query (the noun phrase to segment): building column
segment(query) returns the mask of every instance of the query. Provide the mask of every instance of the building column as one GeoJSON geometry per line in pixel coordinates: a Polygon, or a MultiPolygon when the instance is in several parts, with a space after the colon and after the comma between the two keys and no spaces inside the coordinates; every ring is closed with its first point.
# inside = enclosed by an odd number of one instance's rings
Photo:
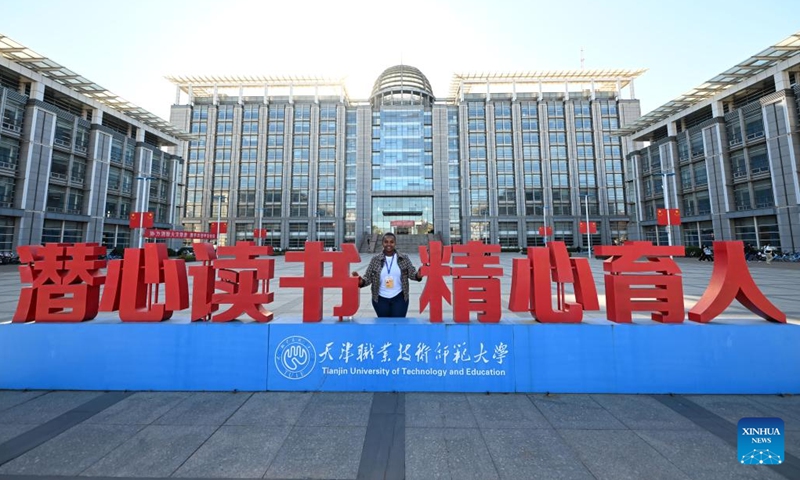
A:
{"type": "Polygon", "coordinates": [[[32,101],[27,105],[23,125],[20,146],[19,176],[16,183],[15,200],[14,205],[19,205],[24,212],[20,218],[16,241],[16,245],[41,245],[47,203],[50,169],[52,158],[56,119],[56,115],[37,106],[32,101]]]}

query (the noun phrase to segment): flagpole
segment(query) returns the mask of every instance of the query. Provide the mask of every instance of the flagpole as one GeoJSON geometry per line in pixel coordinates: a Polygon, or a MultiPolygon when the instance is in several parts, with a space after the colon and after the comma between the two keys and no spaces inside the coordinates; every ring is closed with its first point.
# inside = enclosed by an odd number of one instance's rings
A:
{"type": "Polygon", "coordinates": [[[589,219],[589,196],[588,193],[585,197],[586,201],[586,205],[585,209],[586,215],[586,231],[587,235],[588,253],[588,258],[592,259],[592,248],[590,228],[589,219]]]}

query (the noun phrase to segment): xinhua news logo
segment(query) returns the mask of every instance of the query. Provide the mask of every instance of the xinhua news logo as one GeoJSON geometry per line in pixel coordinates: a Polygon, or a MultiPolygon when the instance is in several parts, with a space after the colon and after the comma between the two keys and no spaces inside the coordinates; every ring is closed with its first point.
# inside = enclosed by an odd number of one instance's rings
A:
{"type": "Polygon", "coordinates": [[[784,462],[784,421],[779,418],[742,418],[738,423],[738,459],[740,464],[755,465],[777,465],[784,462]]]}

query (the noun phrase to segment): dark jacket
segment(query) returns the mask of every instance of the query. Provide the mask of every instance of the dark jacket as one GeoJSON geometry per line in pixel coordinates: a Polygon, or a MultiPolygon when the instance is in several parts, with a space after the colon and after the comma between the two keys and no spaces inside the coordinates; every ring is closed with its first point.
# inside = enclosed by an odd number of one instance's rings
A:
{"type": "MultiPolygon", "coordinates": [[[[385,255],[381,251],[378,255],[373,256],[362,279],[360,287],[371,285],[372,301],[376,302],[378,301],[380,285],[380,275],[385,263],[385,255]]],[[[409,301],[409,277],[416,280],[417,271],[407,256],[399,252],[395,251],[397,255],[397,263],[400,269],[401,275],[401,283],[404,299],[409,301]]]]}

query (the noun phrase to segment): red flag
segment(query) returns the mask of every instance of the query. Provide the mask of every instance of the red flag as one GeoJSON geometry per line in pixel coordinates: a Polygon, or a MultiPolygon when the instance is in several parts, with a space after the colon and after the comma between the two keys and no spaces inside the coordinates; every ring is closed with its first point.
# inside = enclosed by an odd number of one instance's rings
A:
{"type": "Polygon", "coordinates": [[[134,212],[130,213],[129,220],[129,228],[153,228],[154,224],[154,216],[153,212],[134,212]]]}
{"type": "MultiPolygon", "coordinates": [[[[597,232],[597,226],[596,222],[588,222],[589,225],[588,230],[590,234],[596,234],[597,232]]],[[[586,222],[580,222],[579,225],[579,233],[581,234],[585,234],[587,233],[587,229],[586,222]]]]}
{"type": "Polygon", "coordinates": [[[657,209],[657,224],[661,226],[676,225],[681,225],[681,220],[680,213],[679,209],[657,209]]]}
{"type": "Polygon", "coordinates": [[[266,238],[267,234],[267,229],[262,228],[260,229],[255,229],[254,232],[254,238],[266,238]]]}
{"type": "Polygon", "coordinates": [[[226,222],[210,222],[209,227],[210,225],[210,232],[216,235],[218,232],[217,227],[219,224],[219,233],[223,234],[227,234],[228,229],[227,226],[228,226],[226,222]]]}
{"type": "Polygon", "coordinates": [[[551,236],[552,234],[552,227],[539,227],[539,235],[542,236],[551,236]]]}

